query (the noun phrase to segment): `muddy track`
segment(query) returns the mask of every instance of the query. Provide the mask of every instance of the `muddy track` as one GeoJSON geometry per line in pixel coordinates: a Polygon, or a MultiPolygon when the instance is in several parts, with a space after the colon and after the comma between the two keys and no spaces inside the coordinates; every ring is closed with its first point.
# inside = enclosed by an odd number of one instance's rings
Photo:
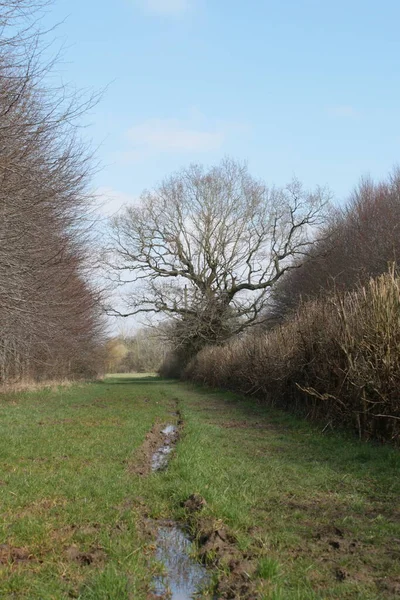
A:
{"type": "Polygon", "coordinates": [[[210,517],[206,517],[201,514],[206,504],[205,500],[197,494],[192,494],[183,504],[187,517],[187,525],[198,548],[198,558],[211,569],[218,569],[220,576],[215,592],[218,599],[231,600],[239,599],[244,600],[257,600],[254,581],[257,563],[255,557],[251,552],[243,553],[238,547],[236,538],[221,521],[216,521],[210,517]]]}
{"type": "Polygon", "coordinates": [[[127,468],[130,473],[139,475],[146,476],[155,471],[161,470],[167,466],[170,455],[174,449],[179,439],[183,425],[179,410],[176,413],[175,423],[156,423],[147,434],[143,443],[132,458],[128,460],[127,468]]]}
{"type": "MultiPolygon", "coordinates": [[[[159,576],[153,583],[153,592],[149,593],[148,599],[186,598],[190,599],[195,590],[210,582],[212,572],[218,570],[219,580],[213,598],[224,600],[257,600],[253,579],[256,571],[257,562],[254,554],[240,552],[235,538],[225,525],[211,517],[201,515],[207,503],[199,494],[191,494],[182,504],[186,517],[184,521],[178,522],[167,520],[152,520],[144,516],[142,520],[142,530],[145,536],[152,541],[156,549],[156,557],[164,566],[167,572],[166,583],[159,576]],[[197,549],[197,562],[190,558],[188,552],[192,541],[197,549]],[[203,564],[208,570],[202,569],[199,563],[203,564]]],[[[183,422],[178,408],[173,423],[156,423],[148,433],[142,445],[128,464],[129,472],[142,476],[146,476],[153,472],[165,469],[173,455],[173,451],[182,433],[183,422]]],[[[203,597],[213,597],[208,594],[203,597]]]]}

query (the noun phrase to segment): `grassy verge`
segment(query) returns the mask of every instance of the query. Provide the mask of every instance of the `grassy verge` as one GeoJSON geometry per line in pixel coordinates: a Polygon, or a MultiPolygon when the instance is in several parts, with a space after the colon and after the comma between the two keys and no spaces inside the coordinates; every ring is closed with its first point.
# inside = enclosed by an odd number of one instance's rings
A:
{"type": "MultiPolygon", "coordinates": [[[[398,597],[400,589],[400,530],[399,483],[400,452],[391,448],[376,446],[335,434],[324,434],[308,423],[225,392],[212,393],[193,386],[150,378],[111,378],[100,383],[1,396],[0,403],[1,434],[0,439],[0,497],[2,510],[0,548],[0,598],[64,599],[146,599],[155,569],[151,544],[141,533],[141,520],[144,513],[154,518],[188,519],[181,504],[190,494],[199,493],[207,503],[198,519],[228,528],[246,564],[251,562],[254,598],[277,600],[339,598],[381,599],[398,597]],[[185,426],[174,457],[167,471],[143,477],[127,469],[155,421],[167,422],[178,401],[185,426]]],[[[230,565],[221,563],[216,568],[221,579],[230,565]]]]}

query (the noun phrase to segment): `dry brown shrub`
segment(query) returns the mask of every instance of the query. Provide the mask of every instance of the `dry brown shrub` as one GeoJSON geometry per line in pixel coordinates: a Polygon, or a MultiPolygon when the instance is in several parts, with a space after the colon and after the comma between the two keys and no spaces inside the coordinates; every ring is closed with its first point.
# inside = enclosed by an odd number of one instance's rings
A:
{"type": "Polygon", "coordinates": [[[342,425],[353,427],[361,437],[398,442],[400,437],[400,401],[398,391],[400,386],[400,280],[394,268],[351,293],[342,294],[338,292],[327,298],[304,303],[290,320],[268,332],[234,340],[223,346],[206,348],[189,364],[186,373],[187,377],[214,387],[223,387],[247,394],[253,394],[275,406],[303,411],[310,419],[323,421],[331,426],[342,425]]]}

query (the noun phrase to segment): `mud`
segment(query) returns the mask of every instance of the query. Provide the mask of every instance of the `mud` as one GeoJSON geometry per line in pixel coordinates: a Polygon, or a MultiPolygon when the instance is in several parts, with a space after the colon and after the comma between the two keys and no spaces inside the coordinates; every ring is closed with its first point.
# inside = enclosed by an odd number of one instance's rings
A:
{"type": "Polygon", "coordinates": [[[392,595],[396,598],[400,598],[400,577],[398,578],[386,578],[378,581],[377,585],[378,589],[384,593],[388,593],[392,595]]]}
{"type": "Polygon", "coordinates": [[[192,494],[186,500],[181,503],[181,506],[186,509],[186,511],[190,514],[196,513],[201,511],[207,504],[206,500],[198,494],[192,494]]]}
{"type": "Polygon", "coordinates": [[[239,550],[235,536],[230,532],[228,528],[219,522],[215,522],[212,518],[202,516],[201,512],[206,505],[206,500],[197,494],[193,494],[181,505],[186,509],[188,522],[194,534],[197,545],[197,555],[204,564],[210,567],[219,569],[220,575],[215,597],[219,599],[233,599],[240,598],[244,600],[256,600],[253,579],[256,569],[256,561],[252,555],[244,553],[239,550]]]}
{"type": "Polygon", "coordinates": [[[244,600],[255,600],[257,597],[254,590],[254,583],[252,580],[256,570],[256,562],[250,554],[243,553],[239,549],[235,538],[225,526],[218,524],[218,526],[213,522],[202,519],[198,522],[198,539],[199,549],[198,553],[202,561],[206,564],[219,570],[221,574],[219,580],[217,588],[217,598],[222,599],[233,599],[240,598],[244,600]]]}
{"type": "MultiPolygon", "coordinates": [[[[154,583],[153,599],[188,600],[192,598],[211,598],[208,593],[200,591],[212,581],[208,568],[218,569],[220,575],[215,598],[227,600],[240,598],[244,600],[256,600],[253,581],[257,563],[254,557],[239,550],[235,536],[222,524],[200,514],[208,503],[198,494],[191,494],[182,504],[187,516],[185,525],[169,521],[153,521],[145,519],[143,528],[155,542],[156,557],[164,567],[165,571],[162,576],[157,576],[154,583]],[[201,564],[191,557],[192,539],[195,544],[195,554],[201,564]],[[190,537],[186,531],[191,531],[190,537]]],[[[129,465],[129,471],[143,475],[159,471],[167,467],[168,461],[178,439],[181,425],[178,412],[178,425],[164,425],[156,424],[148,434],[137,454],[135,462],[129,465]]]]}
{"type": "Polygon", "coordinates": [[[0,544],[0,564],[8,564],[23,563],[34,559],[33,555],[25,548],[14,547],[7,544],[0,544]]]}
{"type": "MultiPolygon", "coordinates": [[[[211,577],[205,566],[193,558],[192,547],[192,542],[184,527],[173,521],[157,521],[144,519],[144,528],[155,542],[156,552],[156,559],[163,565],[163,573],[155,577],[153,584],[153,592],[152,599],[185,600],[208,597],[204,595],[203,591],[210,583],[211,577]]],[[[164,425],[156,424],[148,434],[138,453],[135,463],[130,467],[130,471],[143,475],[163,470],[167,467],[171,454],[178,440],[182,423],[179,412],[173,412],[171,416],[177,418],[177,425],[172,424],[164,425]]],[[[197,512],[205,505],[205,501],[200,496],[192,495],[184,506],[188,511],[197,512]]]]}
{"type": "Polygon", "coordinates": [[[128,462],[128,469],[131,473],[141,475],[148,475],[152,472],[164,469],[167,465],[170,455],[178,440],[179,436],[179,430],[177,425],[164,425],[156,423],[151,430],[146,436],[145,440],[142,445],[138,450],[134,458],[128,462]]]}
{"type": "Polygon", "coordinates": [[[100,548],[93,548],[89,551],[84,552],[80,551],[78,547],[74,544],[68,548],[65,552],[66,557],[71,561],[79,563],[81,565],[85,565],[98,564],[104,561],[106,557],[105,552],[100,548]]]}

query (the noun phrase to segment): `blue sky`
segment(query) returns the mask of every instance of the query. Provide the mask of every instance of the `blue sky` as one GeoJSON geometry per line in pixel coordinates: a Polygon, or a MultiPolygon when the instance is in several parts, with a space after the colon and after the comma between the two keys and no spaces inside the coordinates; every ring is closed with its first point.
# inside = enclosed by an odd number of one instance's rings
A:
{"type": "Polygon", "coordinates": [[[400,159],[400,37],[398,33],[400,18],[400,3],[393,0],[337,0],[333,2],[309,0],[262,1],[258,0],[124,0],[56,0],[45,20],[48,24],[62,21],[57,32],[58,39],[65,42],[64,61],[56,68],[59,76],[78,87],[97,89],[110,85],[101,102],[86,119],[91,123],[85,132],[99,148],[98,155],[103,165],[94,182],[109,203],[102,210],[112,212],[123,202],[133,199],[171,172],[191,162],[215,163],[226,154],[248,161],[251,172],[272,184],[283,185],[295,175],[308,186],[329,184],[338,202],[342,202],[361,175],[369,173],[375,178],[383,177],[400,159]]]}

